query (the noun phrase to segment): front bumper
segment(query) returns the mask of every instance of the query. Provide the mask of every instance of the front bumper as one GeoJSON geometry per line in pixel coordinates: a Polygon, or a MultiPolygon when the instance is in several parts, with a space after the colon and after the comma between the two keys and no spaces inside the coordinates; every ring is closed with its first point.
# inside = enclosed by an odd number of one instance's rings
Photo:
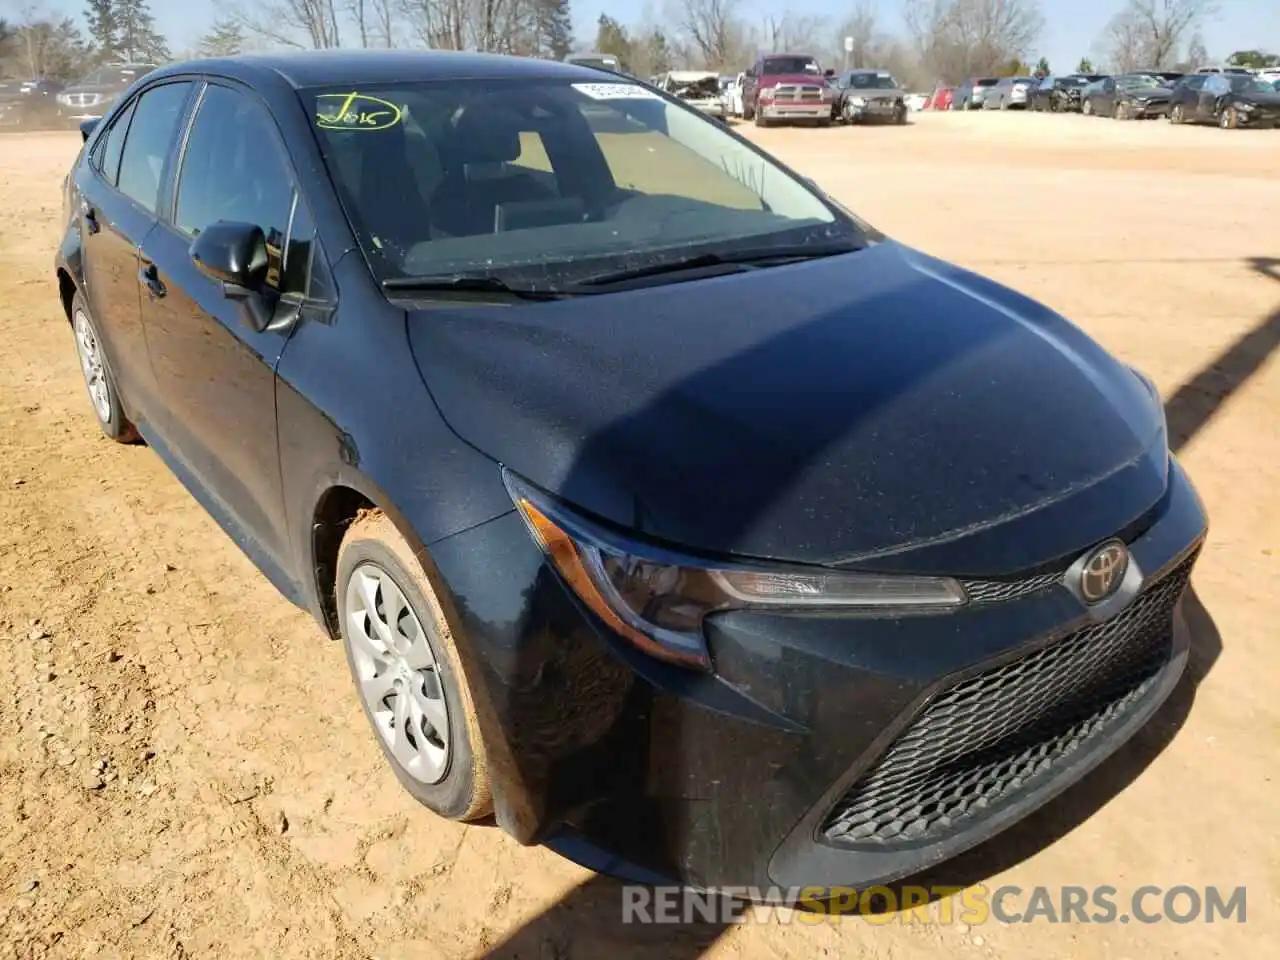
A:
{"type": "Polygon", "coordinates": [[[859,120],[891,120],[906,112],[905,103],[889,99],[869,99],[861,104],[849,103],[849,115],[853,118],[859,120]]]}
{"type": "Polygon", "coordinates": [[[1128,105],[1131,117],[1135,119],[1149,119],[1167,116],[1170,106],[1170,100],[1145,102],[1129,101],[1128,105]]]}
{"type": "Polygon", "coordinates": [[[1239,125],[1259,128],[1280,126],[1280,108],[1255,108],[1248,110],[1236,109],[1239,125]]]}
{"type": "Polygon", "coordinates": [[[1017,579],[968,585],[972,604],[952,614],[890,618],[735,612],[714,617],[706,628],[717,671],[711,677],[660,664],[623,643],[584,613],[534,547],[514,513],[432,547],[433,558],[449,586],[470,648],[467,666],[489,754],[497,820],[521,842],[543,842],[565,832],[606,860],[700,887],[867,885],[902,878],[983,841],[1043,804],[1118,748],[1171,693],[1186,663],[1189,640],[1177,608],[1206,527],[1201,504],[1179,467],[1171,462],[1168,489],[1162,501],[1124,532],[1140,576],[1102,620],[1062,585],[1060,569],[1033,571],[1017,579]]]}
{"type": "Polygon", "coordinates": [[[806,119],[830,119],[832,115],[832,103],[828,101],[809,101],[805,102],[779,103],[775,102],[759,102],[758,107],[758,112],[764,119],[778,121],[806,119]]]}

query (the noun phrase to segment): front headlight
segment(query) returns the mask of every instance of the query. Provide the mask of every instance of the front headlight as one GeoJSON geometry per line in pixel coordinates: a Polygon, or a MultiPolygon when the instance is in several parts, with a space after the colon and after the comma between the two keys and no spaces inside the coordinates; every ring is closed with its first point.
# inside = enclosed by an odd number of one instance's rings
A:
{"type": "Polygon", "coordinates": [[[577,597],[623,639],[655,658],[709,671],[711,662],[702,631],[703,620],[714,612],[746,608],[927,612],[961,606],[966,598],[960,584],[949,578],[883,575],[757,563],[713,563],[680,556],[656,546],[632,542],[573,513],[506,470],[503,477],[514,502],[544,554],[577,597]]]}
{"type": "Polygon", "coordinates": [[[853,105],[860,107],[865,106],[866,102],[865,98],[860,96],[855,96],[850,98],[853,105]]]}
{"type": "Polygon", "coordinates": [[[1239,111],[1249,111],[1253,109],[1255,105],[1253,103],[1242,101],[1238,101],[1232,105],[1239,111]]]}

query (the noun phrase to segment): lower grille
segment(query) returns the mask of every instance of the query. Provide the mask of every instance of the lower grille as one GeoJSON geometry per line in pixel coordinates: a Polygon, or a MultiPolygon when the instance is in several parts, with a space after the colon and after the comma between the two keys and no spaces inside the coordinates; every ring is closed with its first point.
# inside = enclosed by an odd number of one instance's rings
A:
{"type": "Polygon", "coordinates": [[[1187,583],[1195,560],[1194,554],[1142,593],[1126,610],[1106,622],[1092,625],[1024,656],[961,681],[937,695],[896,742],[835,806],[820,831],[827,840],[842,845],[884,846],[931,842],[962,828],[990,807],[1040,783],[1064,760],[1125,717],[1154,684],[1171,653],[1173,610],[1187,583]]]}

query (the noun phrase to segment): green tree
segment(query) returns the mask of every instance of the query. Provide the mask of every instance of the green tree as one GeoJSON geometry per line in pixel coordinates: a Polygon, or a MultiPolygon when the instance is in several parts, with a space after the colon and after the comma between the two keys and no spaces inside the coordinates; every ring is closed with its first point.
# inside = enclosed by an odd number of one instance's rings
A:
{"type": "Polygon", "coordinates": [[[1038,76],[1046,76],[1050,75],[1051,71],[1049,62],[1046,57],[1042,56],[1037,63],[1035,70],[1035,74],[1038,76]]]}
{"type": "Polygon", "coordinates": [[[242,52],[245,40],[243,30],[239,23],[232,20],[216,19],[211,30],[199,40],[197,50],[199,57],[213,58],[233,56],[242,52]]]}
{"type": "Polygon", "coordinates": [[[118,26],[117,52],[125,61],[163,63],[171,59],[167,41],[155,28],[154,21],[147,0],[115,0],[114,13],[118,26]]]}
{"type": "Polygon", "coordinates": [[[563,60],[573,49],[572,18],[569,0],[535,0],[534,21],[537,38],[538,53],[553,60],[563,60]]]}
{"type": "Polygon", "coordinates": [[[673,66],[674,56],[666,37],[662,30],[654,29],[646,41],[647,51],[650,67],[650,73],[654,75],[670,71],[673,66]]]}
{"type": "Polygon", "coordinates": [[[1082,57],[1077,66],[1077,72],[1084,74],[1093,74],[1095,71],[1091,60],[1087,57],[1082,57]]]}
{"type": "Polygon", "coordinates": [[[1271,54],[1258,50],[1244,50],[1234,52],[1227,61],[1231,65],[1257,69],[1273,67],[1280,63],[1280,56],[1271,54]]]}
{"type": "Polygon", "coordinates": [[[624,69],[629,69],[632,57],[632,42],[626,29],[622,24],[602,12],[597,22],[596,52],[615,55],[624,69]]]}
{"type": "Polygon", "coordinates": [[[91,47],[95,59],[102,61],[113,59],[118,53],[118,42],[119,24],[116,14],[116,5],[114,0],[88,0],[84,14],[91,47]]]}

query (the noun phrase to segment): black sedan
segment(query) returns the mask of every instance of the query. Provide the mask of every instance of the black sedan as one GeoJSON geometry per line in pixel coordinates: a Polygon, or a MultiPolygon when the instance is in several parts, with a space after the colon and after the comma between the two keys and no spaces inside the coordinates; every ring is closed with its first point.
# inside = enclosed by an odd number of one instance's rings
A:
{"type": "Polygon", "coordinates": [[[1028,101],[1028,109],[1032,111],[1045,112],[1078,112],[1081,108],[1081,94],[1091,81],[1088,77],[1080,76],[1054,77],[1047,76],[1039,80],[1028,101]]]}
{"type": "Polygon", "coordinates": [[[1220,74],[1186,75],[1174,88],[1168,117],[1171,123],[1214,123],[1225,129],[1241,127],[1274,127],[1280,124],[1280,93],[1273,85],[1251,76],[1220,74]]]}
{"type": "Polygon", "coordinates": [[[57,96],[63,85],[56,81],[39,79],[35,80],[0,80],[0,128],[11,127],[35,128],[58,125],[61,113],[57,96]]]}
{"type": "MultiPolygon", "coordinates": [[[[888,239],[752,144],[656,89],[575,65],[462,53],[328,52],[197,61],[163,67],[135,83],[96,125],[68,178],[56,279],[96,417],[109,438],[146,441],[281,591],[342,644],[374,739],[405,789],[439,815],[469,821],[489,814],[521,843],[543,842],[630,875],[675,877],[699,885],[863,884],[908,874],[997,834],[1082,776],[1137,731],[1176,685],[1190,647],[1179,604],[1207,527],[1197,495],[1170,451],[1157,388],[1049,309],[1003,286],[888,239]]],[[[298,683],[322,666],[297,649],[298,683]]]]}
{"type": "Polygon", "coordinates": [[[1088,87],[1083,93],[1081,111],[1086,115],[1109,117],[1121,120],[1136,119],[1147,119],[1167,114],[1173,90],[1156,77],[1143,73],[1108,77],[1088,87]]]}

